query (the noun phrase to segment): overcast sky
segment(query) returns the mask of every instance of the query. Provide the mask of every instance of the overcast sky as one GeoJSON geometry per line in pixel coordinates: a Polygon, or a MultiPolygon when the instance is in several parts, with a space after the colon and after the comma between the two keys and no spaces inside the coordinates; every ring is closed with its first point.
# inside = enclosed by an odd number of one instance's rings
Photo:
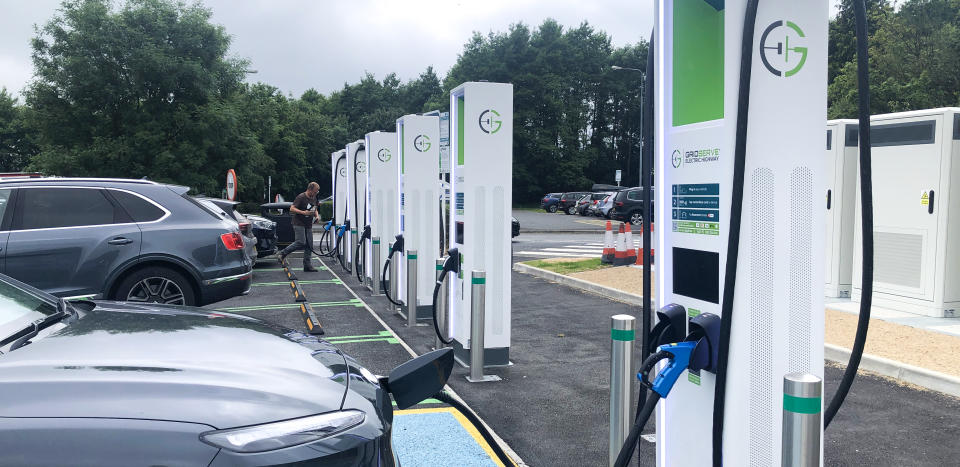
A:
{"type": "MultiPolygon", "coordinates": [[[[325,94],[360,80],[367,71],[380,78],[393,71],[404,81],[415,78],[431,64],[441,79],[455,62],[463,45],[474,32],[506,31],[511,23],[522,22],[534,27],[549,17],[568,27],[575,27],[584,21],[609,34],[615,46],[635,43],[650,34],[653,0],[354,0],[350,2],[329,0],[204,0],[204,4],[213,11],[213,22],[224,26],[233,39],[231,54],[251,60],[251,68],[258,71],[250,80],[268,83],[296,96],[312,87],[325,94]]],[[[32,77],[29,41],[34,35],[34,25],[43,24],[56,13],[61,0],[0,0],[0,85],[17,95],[32,77]]],[[[837,0],[830,0],[832,12],[837,0]]]]}

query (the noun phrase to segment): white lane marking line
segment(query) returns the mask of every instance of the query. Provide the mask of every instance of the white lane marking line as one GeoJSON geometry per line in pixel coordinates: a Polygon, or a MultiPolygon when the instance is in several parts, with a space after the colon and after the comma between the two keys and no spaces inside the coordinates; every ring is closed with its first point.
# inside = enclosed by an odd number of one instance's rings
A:
{"type": "Polygon", "coordinates": [[[564,253],[549,252],[535,251],[524,251],[520,252],[516,252],[515,255],[536,256],[541,256],[564,257],[592,257],[593,255],[586,254],[564,253]]]}
{"type": "MultiPolygon", "coordinates": [[[[384,329],[388,331],[413,358],[418,356],[414,350],[384,321],[379,316],[359,295],[340,278],[338,274],[321,259],[320,262],[324,264],[330,273],[340,280],[342,286],[346,288],[352,295],[362,303],[364,307],[384,329]]],[[[521,467],[527,466],[520,457],[476,411],[450,386],[446,384],[445,388],[447,392],[470,409],[492,435],[494,439],[513,460],[521,467]]]]}

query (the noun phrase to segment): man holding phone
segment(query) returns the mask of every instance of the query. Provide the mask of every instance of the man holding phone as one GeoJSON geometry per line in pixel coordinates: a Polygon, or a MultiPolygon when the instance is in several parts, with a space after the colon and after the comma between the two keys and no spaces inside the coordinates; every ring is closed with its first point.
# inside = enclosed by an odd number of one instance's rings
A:
{"type": "Polygon", "coordinates": [[[311,265],[311,257],[313,250],[313,240],[312,225],[315,220],[320,221],[317,205],[317,195],[319,191],[319,185],[315,182],[310,182],[306,191],[297,195],[289,209],[292,214],[291,219],[296,240],[279,253],[281,263],[287,255],[299,249],[303,249],[304,253],[303,260],[303,271],[308,272],[318,271],[311,265]]]}

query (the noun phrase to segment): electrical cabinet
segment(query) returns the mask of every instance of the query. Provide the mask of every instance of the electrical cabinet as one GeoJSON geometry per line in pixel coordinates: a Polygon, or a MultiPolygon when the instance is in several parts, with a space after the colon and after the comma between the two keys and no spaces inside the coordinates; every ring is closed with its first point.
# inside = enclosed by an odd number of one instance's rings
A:
{"type": "Polygon", "coordinates": [[[859,157],[858,132],[857,120],[833,120],[827,122],[826,139],[826,189],[824,205],[826,210],[826,238],[824,246],[825,284],[825,296],[835,298],[849,298],[851,291],[854,248],[853,240],[854,234],[857,170],[859,157]]]}

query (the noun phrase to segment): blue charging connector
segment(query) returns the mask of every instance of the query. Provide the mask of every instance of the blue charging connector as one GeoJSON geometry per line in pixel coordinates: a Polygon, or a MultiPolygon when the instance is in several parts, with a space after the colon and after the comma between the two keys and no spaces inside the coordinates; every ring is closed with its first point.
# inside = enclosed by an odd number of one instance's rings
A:
{"type": "Polygon", "coordinates": [[[329,220],[324,224],[323,228],[325,231],[329,231],[331,228],[333,224],[333,220],[329,220]]]}
{"type": "MultiPolygon", "coordinates": [[[[652,390],[658,393],[662,398],[666,398],[681,374],[689,367],[692,355],[696,347],[696,342],[682,342],[674,344],[664,345],[658,347],[660,351],[667,352],[672,355],[667,366],[659,372],[652,385],[652,390]]],[[[645,381],[645,377],[642,373],[637,376],[642,382],[645,381]]]]}

